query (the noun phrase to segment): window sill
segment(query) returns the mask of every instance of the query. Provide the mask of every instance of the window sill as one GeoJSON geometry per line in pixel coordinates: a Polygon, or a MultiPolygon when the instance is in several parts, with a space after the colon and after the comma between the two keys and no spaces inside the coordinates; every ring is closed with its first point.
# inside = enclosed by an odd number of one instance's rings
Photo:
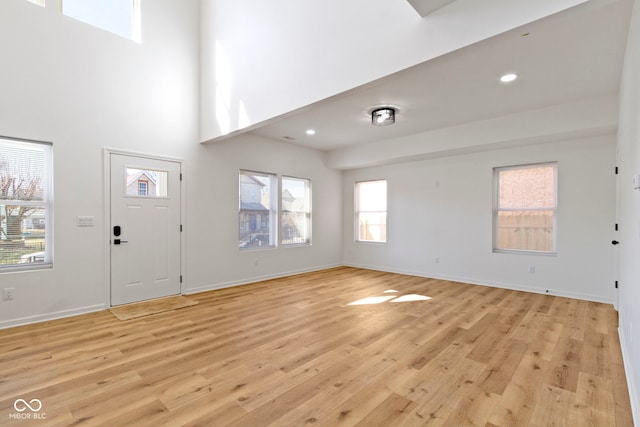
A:
{"type": "Polygon", "coordinates": [[[0,274],[5,273],[28,272],[53,269],[53,263],[41,263],[37,264],[9,265],[0,267],[0,274]]]}
{"type": "Polygon", "coordinates": [[[277,247],[275,246],[270,246],[266,245],[264,246],[245,248],[238,248],[240,253],[246,252],[265,251],[277,249],[277,247]]]}
{"type": "Polygon", "coordinates": [[[313,245],[310,243],[297,243],[295,244],[283,244],[279,246],[282,248],[295,248],[306,247],[310,247],[313,245]]]}
{"type": "Polygon", "coordinates": [[[506,254],[512,254],[527,255],[540,256],[555,257],[559,254],[556,251],[552,252],[535,251],[525,250],[502,249],[501,249],[493,249],[493,253],[506,254]]]}

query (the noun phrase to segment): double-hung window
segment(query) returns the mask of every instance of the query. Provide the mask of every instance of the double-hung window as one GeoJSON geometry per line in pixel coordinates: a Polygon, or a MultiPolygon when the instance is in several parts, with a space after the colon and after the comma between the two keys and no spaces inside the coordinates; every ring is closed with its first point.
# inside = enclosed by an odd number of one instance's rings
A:
{"type": "Polygon", "coordinates": [[[282,184],[281,189],[281,241],[282,245],[302,245],[311,243],[311,181],[308,179],[287,177],[283,176],[281,180],[282,184]]]}
{"type": "Polygon", "coordinates": [[[240,250],[275,248],[279,242],[282,246],[311,245],[311,180],[284,176],[280,178],[280,191],[278,187],[278,176],[274,174],[241,170],[239,174],[239,221],[238,238],[240,250]]]}
{"type": "Polygon", "coordinates": [[[53,213],[52,174],[52,144],[4,138],[0,138],[0,269],[28,269],[52,265],[52,217],[53,213]]]}
{"type": "Polygon", "coordinates": [[[493,248],[495,252],[508,251],[525,251],[552,254],[556,252],[557,188],[557,163],[547,163],[495,168],[494,173],[495,194],[494,199],[494,241],[493,248]]]}
{"type": "Polygon", "coordinates": [[[276,175],[272,174],[248,171],[240,171],[239,176],[239,249],[254,249],[275,247],[276,243],[277,203],[277,180],[276,175]]]}
{"type": "Polygon", "coordinates": [[[386,242],[387,236],[387,180],[355,182],[355,204],[356,240],[364,242],[386,242]]]}

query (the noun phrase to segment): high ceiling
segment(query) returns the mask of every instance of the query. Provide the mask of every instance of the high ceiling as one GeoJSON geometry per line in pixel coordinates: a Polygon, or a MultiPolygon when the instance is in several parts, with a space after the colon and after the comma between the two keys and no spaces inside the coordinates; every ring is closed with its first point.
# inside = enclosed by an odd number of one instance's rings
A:
{"type": "Polygon", "coordinates": [[[616,93],[619,85],[631,7],[630,0],[592,0],[579,6],[467,47],[309,106],[268,123],[252,132],[259,135],[326,151],[377,141],[396,138],[436,129],[548,106],[563,104],[581,99],[616,93]],[[370,110],[383,105],[397,108],[396,125],[376,128],[370,124],[370,110]],[[520,78],[509,84],[501,83],[498,78],[506,72],[515,72],[520,78]],[[307,129],[315,130],[315,135],[305,135],[307,129]]]}

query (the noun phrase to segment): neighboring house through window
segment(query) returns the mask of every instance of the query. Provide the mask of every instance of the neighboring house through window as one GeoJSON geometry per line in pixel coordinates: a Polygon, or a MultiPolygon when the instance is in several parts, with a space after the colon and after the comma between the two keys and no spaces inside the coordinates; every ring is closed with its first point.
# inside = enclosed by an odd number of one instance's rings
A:
{"type": "Polygon", "coordinates": [[[275,247],[277,202],[275,198],[276,175],[247,171],[239,171],[239,249],[251,249],[275,247]]]}
{"type": "Polygon", "coordinates": [[[524,251],[544,253],[556,253],[557,169],[557,162],[518,166],[494,168],[495,193],[494,202],[494,251],[498,252],[507,251],[524,251]]]}
{"type": "Polygon", "coordinates": [[[28,269],[40,266],[51,266],[53,261],[52,256],[53,239],[52,218],[53,213],[52,174],[52,144],[0,137],[0,269],[28,269]]]}
{"type": "Polygon", "coordinates": [[[143,170],[132,168],[127,168],[126,173],[127,192],[125,193],[129,196],[152,197],[167,197],[167,185],[166,181],[168,175],[166,171],[143,170]]]}

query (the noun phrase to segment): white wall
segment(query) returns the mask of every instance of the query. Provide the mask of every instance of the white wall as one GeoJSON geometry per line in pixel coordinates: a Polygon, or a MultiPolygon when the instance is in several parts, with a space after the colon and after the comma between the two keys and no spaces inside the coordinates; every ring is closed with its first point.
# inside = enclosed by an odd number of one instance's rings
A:
{"type": "Polygon", "coordinates": [[[42,271],[0,274],[0,288],[15,287],[15,300],[0,302],[0,327],[104,308],[104,260],[109,250],[103,207],[103,146],[183,158],[185,145],[198,145],[198,0],[142,2],[142,45],[61,15],[53,1],[45,9],[23,0],[0,1],[0,50],[3,54],[0,75],[0,134],[13,137],[49,141],[53,142],[54,164],[54,269],[42,271]],[[95,216],[95,228],[82,228],[75,226],[78,215],[95,216]]]}
{"type": "Polygon", "coordinates": [[[344,258],[346,264],[371,268],[501,287],[539,292],[612,303],[614,296],[614,253],[610,244],[615,216],[615,180],[612,172],[615,164],[615,137],[609,135],[498,150],[347,171],[344,180],[344,258]],[[493,167],[542,162],[557,161],[559,170],[558,198],[557,256],[492,253],[493,167]],[[356,180],[388,179],[388,240],[386,244],[354,242],[353,187],[356,180]],[[535,274],[529,274],[529,266],[535,266],[535,274]]]}
{"type": "Polygon", "coordinates": [[[187,293],[191,293],[301,272],[342,265],[342,172],[326,168],[324,153],[248,134],[229,139],[215,144],[201,145],[197,151],[197,158],[188,165],[187,200],[188,246],[187,257],[187,293]],[[312,245],[299,247],[281,247],[274,249],[239,251],[238,246],[238,174],[241,169],[312,179],[312,245]]]}
{"type": "Polygon", "coordinates": [[[452,51],[584,2],[585,0],[459,0],[422,19],[407,1],[364,0],[308,2],[293,0],[252,1],[222,0],[202,0],[201,77],[202,96],[201,113],[201,141],[207,141],[249,127],[452,51]]]}
{"type": "Polygon", "coordinates": [[[0,1],[0,45],[3,55],[0,71],[0,135],[54,142],[54,269],[36,272],[0,273],[0,288],[15,287],[15,300],[0,302],[0,328],[102,309],[108,304],[108,220],[105,216],[103,188],[103,149],[108,148],[184,159],[186,192],[185,251],[186,265],[182,266],[186,293],[341,264],[341,172],[327,169],[325,156],[315,151],[247,135],[209,146],[198,143],[199,65],[199,0],[142,2],[142,45],[138,44],[63,16],[53,7],[41,8],[22,0],[0,1]],[[311,178],[313,182],[313,246],[242,253],[237,249],[237,181],[240,168],[311,178]],[[80,228],[75,225],[79,215],[95,217],[95,228],[80,228]]]}
{"type": "Polygon", "coordinates": [[[620,169],[620,239],[619,278],[620,287],[619,296],[620,336],[636,425],[640,425],[640,291],[640,279],[640,191],[632,189],[632,176],[640,173],[640,0],[635,0],[620,91],[620,119],[618,139],[618,154],[620,169]]]}

